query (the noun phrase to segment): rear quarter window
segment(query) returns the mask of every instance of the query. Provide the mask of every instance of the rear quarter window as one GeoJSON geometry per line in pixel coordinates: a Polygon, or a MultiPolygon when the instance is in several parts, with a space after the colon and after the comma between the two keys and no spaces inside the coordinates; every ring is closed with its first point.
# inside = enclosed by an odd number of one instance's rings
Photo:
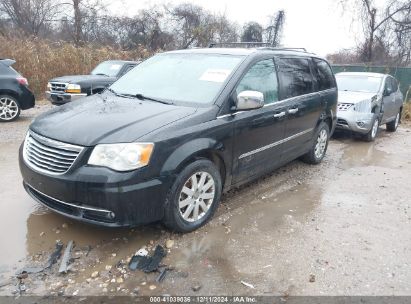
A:
{"type": "Polygon", "coordinates": [[[313,61],[314,66],[314,70],[317,82],[317,87],[319,91],[325,90],[336,87],[335,83],[333,73],[329,65],[326,61],[316,58],[314,58],[313,61]]]}
{"type": "Polygon", "coordinates": [[[282,96],[282,99],[284,99],[306,94],[313,92],[313,81],[311,73],[309,59],[305,58],[277,58],[278,75],[280,80],[282,96]]]}

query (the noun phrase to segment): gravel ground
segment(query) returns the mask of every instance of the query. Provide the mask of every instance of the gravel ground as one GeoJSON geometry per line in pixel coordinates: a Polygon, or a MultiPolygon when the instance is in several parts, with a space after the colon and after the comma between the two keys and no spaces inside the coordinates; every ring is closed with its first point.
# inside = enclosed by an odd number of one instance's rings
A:
{"type": "Polygon", "coordinates": [[[182,295],[374,295],[411,295],[411,267],[410,262],[411,242],[411,211],[409,182],[411,174],[411,133],[409,127],[401,126],[396,133],[388,133],[382,127],[376,143],[367,143],[342,135],[331,141],[326,158],[319,166],[311,166],[295,161],[248,185],[224,195],[222,204],[214,218],[208,225],[190,234],[178,235],[167,232],[158,224],[132,229],[108,229],[75,222],[40,207],[23,190],[17,162],[17,151],[31,119],[51,106],[40,106],[24,113],[19,121],[0,125],[0,171],[3,181],[0,186],[3,198],[0,202],[0,237],[3,249],[0,253],[0,295],[9,295],[19,292],[14,274],[25,267],[44,265],[58,240],[66,244],[70,239],[75,241],[74,262],[70,271],[64,275],[57,275],[58,264],[39,274],[30,274],[24,281],[27,295],[157,295],[161,294],[182,295]],[[168,245],[168,255],[162,262],[171,268],[162,284],[155,281],[157,273],[148,274],[127,270],[127,262],[135,251],[143,247],[152,252],[156,244],[168,245]]]}

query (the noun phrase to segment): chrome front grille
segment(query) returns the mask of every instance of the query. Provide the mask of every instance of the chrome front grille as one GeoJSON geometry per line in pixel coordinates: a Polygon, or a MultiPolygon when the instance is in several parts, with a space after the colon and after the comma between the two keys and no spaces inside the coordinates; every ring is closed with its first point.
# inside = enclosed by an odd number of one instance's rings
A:
{"type": "Polygon", "coordinates": [[[50,85],[51,83],[51,92],[56,93],[64,93],[66,88],[68,84],[66,83],[51,82],[50,85]]]}
{"type": "Polygon", "coordinates": [[[83,149],[83,147],[64,143],[49,139],[29,131],[27,134],[24,144],[23,157],[26,163],[31,167],[39,171],[51,174],[62,174],[68,171],[83,149]]]}
{"type": "Polygon", "coordinates": [[[346,111],[352,107],[354,105],[350,103],[338,103],[337,108],[337,110],[342,111],[346,111]]]}

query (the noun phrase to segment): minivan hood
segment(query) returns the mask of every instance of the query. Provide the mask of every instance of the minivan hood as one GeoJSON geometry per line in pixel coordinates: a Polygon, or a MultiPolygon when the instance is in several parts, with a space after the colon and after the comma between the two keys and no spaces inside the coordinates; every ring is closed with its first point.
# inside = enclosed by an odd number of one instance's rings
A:
{"type": "Polygon", "coordinates": [[[53,109],[37,117],[31,125],[30,130],[45,137],[68,143],[84,146],[92,146],[102,143],[119,143],[132,142],[145,135],[160,128],[190,115],[196,112],[196,108],[172,105],[168,105],[149,101],[141,101],[137,99],[99,95],[94,95],[64,105],[53,109]]]}
{"type": "Polygon", "coordinates": [[[377,93],[358,92],[352,91],[338,91],[338,103],[350,103],[355,104],[362,101],[367,100],[371,100],[377,93]]]}
{"type": "Polygon", "coordinates": [[[75,83],[94,81],[106,81],[112,79],[116,79],[113,77],[111,77],[103,75],[71,75],[67,76],[64,76],[55,78],[49,81],[51,82],[70,83],[75,83]]]}

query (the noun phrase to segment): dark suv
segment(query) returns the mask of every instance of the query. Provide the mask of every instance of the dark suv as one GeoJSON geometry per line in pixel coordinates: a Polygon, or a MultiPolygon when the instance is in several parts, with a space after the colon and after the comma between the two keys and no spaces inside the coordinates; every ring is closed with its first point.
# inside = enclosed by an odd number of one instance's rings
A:
{"type": "Polygon", "coordinates": [[[326,153],[328,141],[336,123],[337,87],[331,68],[325,60],[307,52],[287,49],[259,48],[209,48],[175,51],[158,54],[143,62],[112,85],[106,92],[52,110],[38,117],[31,125],[20,151],[20,166],[25,188],[33,198],[57,212],[76,219],[108,226],[127,226],[147,223],[160,220],[171,229],[183,232],[192,231],[207,222],[218,207],[222,192],[246,183],[298,157],[311,164],[318,164],[326,153]]]}
{"type": "Polygon", "coordinates": [[[16,61],[9,59],[0,59],[0,122],[13,121],[19,117],[21,110],[25,110],[34,107],[35,103],[35,98],[32,92],[28,88],[28,83],[27,79],[23,77],[11,67],[16,61]]]}
{"type": "Polygon", "coordinates": [[[74,75],[57,77],[49,81],[47,85],[47,89],[45,93],[47,99],[52,103],[56,105],[60,105],[72,101],[94,94],[100,93],[122,76],[136,66],[140,62],[117,60],[109,60],[101,63],[88,75],[74,75]]]}

